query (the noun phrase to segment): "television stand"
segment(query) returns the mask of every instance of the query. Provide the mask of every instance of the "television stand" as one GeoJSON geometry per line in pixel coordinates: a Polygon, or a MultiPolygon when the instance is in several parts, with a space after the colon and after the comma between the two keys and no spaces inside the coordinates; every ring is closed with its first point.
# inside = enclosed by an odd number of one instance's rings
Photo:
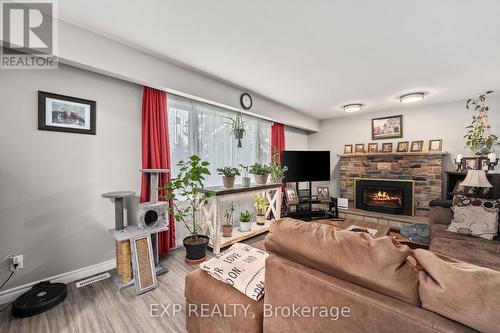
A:
{"type": "Polygon", "coordinates": [[[296,185],[299,201],[298,203],[287,203],[287,216],[293,218],[305,221],[317,220],[318,219],[338,218],[337,199],[330,197],[330,201],[320,201],[316,195],[312,195],[312,182],[309,182],[309,189],[298,190],[298,182],[296,185]],[[319,208],[313,209],[313,204],[326,206],[328,204],[328,208],[319,208]],[[292,212],[292,207],[294,208],[292,212]]]}

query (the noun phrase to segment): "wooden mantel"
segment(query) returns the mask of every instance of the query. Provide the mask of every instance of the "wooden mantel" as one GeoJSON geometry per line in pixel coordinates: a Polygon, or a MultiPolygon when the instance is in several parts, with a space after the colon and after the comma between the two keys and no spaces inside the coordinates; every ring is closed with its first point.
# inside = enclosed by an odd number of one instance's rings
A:
{"type": "Polygon", "coordinates": [[[381,152],[373,153],[360,153],[342,154],[338,154],[336,155],[342,158],[347,157],[364,157],[389,156],[387,157],[394,156],[434,156],[445,155],[449,153],[445,151],[436,151],[428,152],[430,151],[426,151],[424,152],[399,152],[385,153],[381,152]]]}

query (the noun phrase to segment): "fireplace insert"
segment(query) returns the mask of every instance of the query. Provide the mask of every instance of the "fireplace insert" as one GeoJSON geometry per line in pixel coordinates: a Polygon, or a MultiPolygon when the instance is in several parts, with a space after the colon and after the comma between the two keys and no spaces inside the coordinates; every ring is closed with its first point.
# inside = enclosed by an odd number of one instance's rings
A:
{"type": "Polygon", "coordinates": [[[414,215],[414,181],[410,180],[368,179],[355,179],[355,207],[360,209],[398,215],[406,215],[410,216],[414,215]]]}

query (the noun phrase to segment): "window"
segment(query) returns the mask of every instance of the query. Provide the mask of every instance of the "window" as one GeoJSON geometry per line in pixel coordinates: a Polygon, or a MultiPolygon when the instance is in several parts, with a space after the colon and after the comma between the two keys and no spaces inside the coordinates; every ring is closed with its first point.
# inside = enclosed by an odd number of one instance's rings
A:
{"type": "Polygon", "coordinates": [[[234,117],[237,113],[224,108],[169,94],[167,100],[172,167],[172,174],[174,178],[178,171],[177,164],[180,160],[185,160],[194,154],[209,162],[211,175],[206,180],[206,186],[221,185],[221,178],[216,172],[217,168],[227,166],[237,166],[241,164],[248,165],[256,162],[263,163],[270,163],[271,122],[247,115],[241,115],[247,123],[247,129],[243,139],[241,148],[237,148],[237,140],[230,134],[230,125],[226,124],[224,116],[229,113],[234,117]]]}

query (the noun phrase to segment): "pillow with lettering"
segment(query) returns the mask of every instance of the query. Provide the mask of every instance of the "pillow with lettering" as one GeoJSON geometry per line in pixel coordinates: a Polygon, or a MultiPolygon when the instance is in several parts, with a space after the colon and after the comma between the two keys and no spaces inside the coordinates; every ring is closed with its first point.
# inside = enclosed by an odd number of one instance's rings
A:
{"type": "Polygon", "coordinates": [[[265,259],[269,255],[264,251],[242,243],[235,243],[227,250],[217,255],[211,259],[201,264],[200,268],[205,271],[214,278],[222,282],[229,284],[250,298],[256,301],[260,300],[264,294],[265,259]]]}

